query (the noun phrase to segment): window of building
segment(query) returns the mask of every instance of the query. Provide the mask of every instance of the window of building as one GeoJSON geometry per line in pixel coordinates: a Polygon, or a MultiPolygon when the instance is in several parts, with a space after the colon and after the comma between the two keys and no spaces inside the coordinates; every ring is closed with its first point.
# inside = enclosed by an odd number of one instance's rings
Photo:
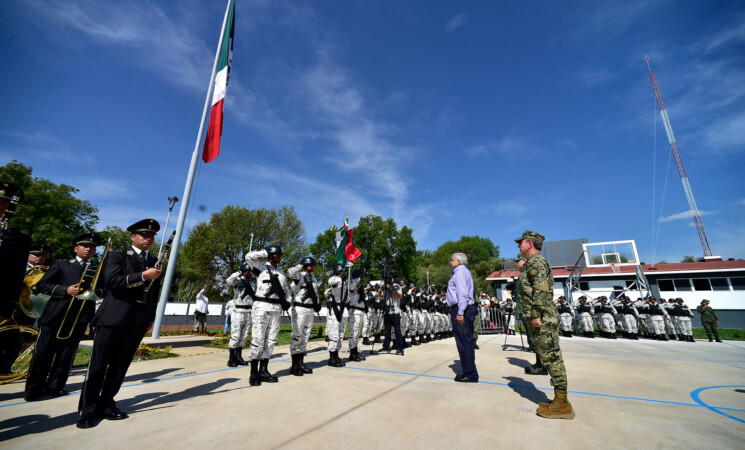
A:
{"type": "Polygon", "coordinates": [[[691,291],[691,284],[689,279],[676,279],[675,281],[674,279],[675,290],[678,291],[691,291]]]}
{"type": "Polygon", "coordinates": [[[658,280],[658,287],[660,291],[675,291],[675,288],[672,280],[658,280]]]}
{"type": "Polygon", "coordinates": [[[579,288],[583,291],[589,291],[589,282],[586,282],[580,281],[579,288]]]}
{"type": "Polygon", "coordinates": [[[695,291],[711,291],[712,289],[710,284],[709,279],[703,278],[701,279],[692,279],[693,285],[695,291]]]}
{"type": "Polygon", "coordinates": [[[728,281],[727,278],[711,278],[710,281],[713,290],[716,291],[728,291],[730,290],[730,286],[728,281]]]}
{"type": "Polygon", "coordinates": [[[732,285],[733,290],[745,290],[745,278],[730,278],[730,281],[732,285]]]}
{"type": "Polygon", "coordinates": [[[637,288],[635,284],[635,280],[626,280],[625,283],[626,289],[631,288],[632,285],[634,285],[633,289],[636,290],[637,288]]]}

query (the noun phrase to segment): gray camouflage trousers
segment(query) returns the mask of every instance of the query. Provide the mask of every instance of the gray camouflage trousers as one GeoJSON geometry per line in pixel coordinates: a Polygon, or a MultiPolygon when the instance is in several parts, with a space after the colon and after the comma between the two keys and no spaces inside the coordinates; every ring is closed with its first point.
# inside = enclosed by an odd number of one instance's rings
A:
{"type": "Polygon", "coordinates": [[[669,316],[664,318],[665,324],[665,328],[668,334],[672,335],[676,334],[676,329],[673,322],[671,317],[669,316]]]}
{"type": "MultiPolygon", "coordinates": [[[[569,332],[567,331],[572,331],[572,315],[569,313],[562,313],[560,316],[560,320],[561,330],[564,331],[569,332]]],[[[510,329],[514,330],[514,326],[510,329]]]]}
{"type": "Polygon", "coordinates": [[[688,336],[692,336],[692,327],[691,318],[686,316],[678,316],[678,326],[681,334],[688,336]]]}
{"type": "Polygon", "coordinates": [[[659,335],[665,334],[665,330],[664,317],[661,315],[647,315],[647,326],[649,331],[654,334],[661,334],[659,335]]]}
{"type": "Polygon", "coordinates": [[[426,311],[423,311],[424,319],[424,334],[431,334],[432,332],[432,318],[430,312],[426,311]]]}
{"type": "Polygon", "coordinates": [[[580,322],[582,326],[583,331],[592,333],[593,332],[594,332],[593,322],[591,314],[587,312],[583,312],[580,316],[580,322]]]}
{"type": "Polygon", "coordinates": [[[231,322],[231,332],[229,344],[229,348],[233,349],[236,348],[243,348],[245,344],[251,325],[251,319],[252,315],[250,309],[233,309],[230,316],[231,322]]]}
{"type": "Polygon", "coordinates": [[[363,321],[366,315],[363,311],[351,309],[349,317],[349,350],[353,349],[357,347],[360,333],[360,329],[363,321]]]}
{"type": "Polygon", "coordinates": [[[627,314],[623,315],[625,326],[625,331],[629,333],[636,334],[637,334],[637,324],[636,319],[633,314],[627,314]]]}
{"type": "Polygon", "coordinates": [[[341,324],[337,319],[332,310],[330,310],[327,317],[326,334],[329,339],[328,346],[328,351],[338,351],[341,349],[341,345],[344,339],[344,336],[348,320],[348,310],[345,308],[343,312],[341,324]]]}
{"type": "Polygon", "coordinates": [[[615,321],[613,315],[609,313],[601,313],[598,318],[601,331],[606,332],[615,333],[616,329],[615,328],[615,321]]]}
{"type": "Polygon", "coordinates": [[[403,338],[404,337],[408,336],[409,325],[410,319],[410,315],[407,311],[402,311],[400,315],[400,327],[403,338]]]}
{"type": "Polygon", "coordinates": [[[281,310],[272,310],[274,305],[263,302],[256,301],[253,305],[252,310],[252,326],[253,330],[249,357],[251,360],[260,359],[269,359],[272,355],[279,331],[281,310]]]}
{"type": "Polygon", "coordinates": [[[314,312],[312,308],[309,308],[293,306],[291,310],[292,330],[292,335],[290,347],[290,353],[293,355],[306,353],[307,344],[309,340],[313,325],[314,319],[314,312]]]}

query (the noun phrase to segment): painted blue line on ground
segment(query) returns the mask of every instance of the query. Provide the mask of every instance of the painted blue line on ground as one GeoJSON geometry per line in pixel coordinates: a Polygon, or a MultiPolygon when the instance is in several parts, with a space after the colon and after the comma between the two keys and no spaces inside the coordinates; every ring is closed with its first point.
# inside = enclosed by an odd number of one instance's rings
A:
{"type": "MultiPolygon", "coordinates": [[[[724,416],[738,422],[745,423],[745,420],[736,417],[725,413],[721,411],[722,409],[733,410],[732,408],[725,408],[713,407],[704,402],[700,399],[700,395],[703,391],[711,389],[730,388],[745,388],[745,386],[741,385],[728,385],[726,386],[717,386],[703,387],[695,390],[691,392],[690,396],[695,402],[701,406],[706,408],[716,413],[724,416]]],[[[740,410],[734,410],[737,411],[742,411],[740,410]]]]}
{"type": "Polygon", "coordinates": [[[726,342],[722,342],[726,345],[734,347],[740,349],[744,349],[745,351],[745,347],[743,347],[732,344],[726,342]]]}
{"type": "MultiPolygon", "coordinates": [[[[661,400],[635,397],[621,396],[608,394],[596,393],[570,390],[569,393],[602,397],[641,401],[655,403],[659,403],[685,406],[700,407],[705,406],[702,404],[696,404],[661,400]]],[[[432,375],[403,372],[391,371],[358,367],[345,366],[346,369],[404,375],[439,379],[452,381],[452,378],[432,375]]],[[[543,388],[530,385],[517,385],[505,383],[485,381],[479,380],[479,384],[483,384],[505,386],[513,388],[528,389],[547,391],[553,391],[553,388],[543,388]]],[[[745,412],[745,409],[718,407],[716,408],[741,412],[745,412]]]]}

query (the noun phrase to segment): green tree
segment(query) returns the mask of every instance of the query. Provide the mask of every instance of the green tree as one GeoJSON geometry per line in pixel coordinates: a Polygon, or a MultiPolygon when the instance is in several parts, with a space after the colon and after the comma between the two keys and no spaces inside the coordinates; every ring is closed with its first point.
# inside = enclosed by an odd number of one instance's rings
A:
{"type": "Polygon", "coordinates": [[[431,254],[420,253],[425,264],[421,264],[417,271],[417,284],[422,285],[426,284],[427,271],[429,274],[430,284],[442,287],[447,283],[451,276],[450,262],[452,254],[460,252],[465,254],[468,260],[467,265],[473,276],[475,296],[482,291],[491,293],[491,288],[486,279],[492,272],[502,268],[502,261],[499,257],[499,248],[488,238],[477,236],[462,236],[458,241],[448,241],[442,244],[431,254]]]}
{"type": "Polygon", "coordinates": [[[8,225],[30,235],[33,243],[43,243],[51,246],[57,257],[66,258],[73,256],[73,239],[80,234],[92,231],[98,220],[97,214],[98,209],[88,201],[76,198],[75,195],[79,190],[71,186],[63,184],[56,184],[48,180],[32,176],[32,168],[14,160],[0,168],[0,180],[14,183],[24,190],[25,199],[17,208],[8,225]]]}
{"type": "MultiPolygon", "coordinates": [[[[399,277],[408,280],[412,280],[416,272],[417,251],[412,229],[406,226],[399,228],[392,218],[385,219],[376,215],[362,217],[354,229],[353,242],[363,255],[355,262],[355,267],[364,270],[365,274],[364,280],[367,281],[381,278],[383,269],[388,268],[398,271],[399,277]]],[[[324,268],[327,277],[336,264],[335,251],[335,234],[333,230],[327,230],[318,234],[315,241],[310,247],[312,253],[324,268]]]]}
{"type": "MultiPolygon", "coordinates": [[[[106,226],[100,234],[104,240],[111,239],[112,241],[112,250],[121,250],[130,247],[132,244],[130,237],[131,233],[117,226],[106,226]]],[[[159,242],[157,239],[154,247],[159,248],[159,242]]]]}
{"type": "Polygon", "coordinates": [[[682,260],[680,261],[683,263],[694,263],[696,262],[696,258],[693,256],[684,256],[682,260]]]}
{"type": "Polygon", "coordinates": [[[192,228],[179,256],[177,264],[178,279],[177,288],[174,294],[175,299],[181,301],[192,301],[195,294],[206,282],[208,286],[207,294],[209,298],[230,297],[230,292],[224,281],[231,273],[239,269],[249,248],[253,232],[253,250],[257,250],[271,244],[283,247],[283,268],[295,265],[308,252],[304,226],[291,206],[284,206],[279,209],[250,209],[236,205],[228,205],[221,210],[212,214],[209,221],[199,223],[192,228]]]}

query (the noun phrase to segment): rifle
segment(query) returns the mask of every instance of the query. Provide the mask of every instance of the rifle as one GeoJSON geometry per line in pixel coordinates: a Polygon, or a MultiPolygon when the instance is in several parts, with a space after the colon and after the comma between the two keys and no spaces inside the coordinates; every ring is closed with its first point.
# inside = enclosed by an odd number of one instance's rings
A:
{"type": "Polygon", "coordinates": [[[313,310],[317,313],[320,311],[321,307],[319,300],[312,283],[312,278],[306,274],[304,277],[305,284],[304,285],[306,290],[305,294],[301,300],[303,302],[309,297],[311,298],[313,305],[313,310]]]}
{"type": "Polygon", "coordinates": [[[266,295],[269,296],[275,293],[279,298],[281,306],[284,311],[288,310],[291,304],[287,301],[285,292],[280,283],[278,276],[274,271],[270,271],[269,278],[270,288],[266,295]]]}

